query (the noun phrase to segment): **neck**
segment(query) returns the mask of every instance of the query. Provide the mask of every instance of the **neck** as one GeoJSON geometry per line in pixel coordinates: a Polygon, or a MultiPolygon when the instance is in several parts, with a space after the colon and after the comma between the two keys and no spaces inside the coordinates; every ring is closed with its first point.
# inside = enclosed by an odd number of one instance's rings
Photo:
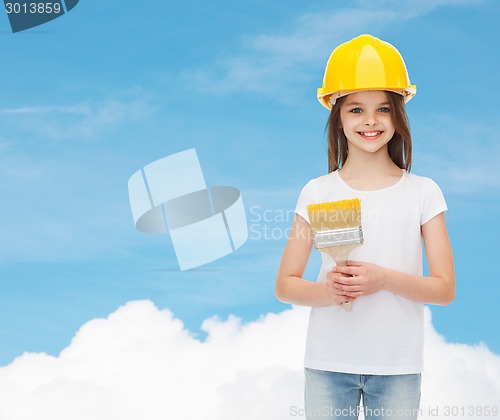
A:
{"type": "Polygon", "coordinates": [[[382,149],[375,153],[367,153],[354,148],[350,150],[346,161],[340,170],[344,177],[361,178],[372,178],[377,176],[390,175],[401,175],[401,170],[391,159],[386,148],[382,149]]]}

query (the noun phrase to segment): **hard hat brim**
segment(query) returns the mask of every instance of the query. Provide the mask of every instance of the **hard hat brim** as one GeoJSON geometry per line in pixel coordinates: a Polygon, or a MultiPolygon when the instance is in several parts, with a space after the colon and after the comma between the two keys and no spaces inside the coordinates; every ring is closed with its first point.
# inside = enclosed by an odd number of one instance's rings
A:
{"type": "Polygon", "coordinates": [[[367,91],[378,90],[389,91],[397,93],[405,97],[405,103],[409,102],[416,94],[416,85],[411,85],[408,87],[403,89],[401,88],[387,88],[389,87],[378,88],[374,87],[363,89],[350,90],[334,92],[324,92],[322,88],[317,88],[317,97],[320,103],[326,108],[330,110],[335,103],[338,98],[354,93],[362,91],[367,91]]]}

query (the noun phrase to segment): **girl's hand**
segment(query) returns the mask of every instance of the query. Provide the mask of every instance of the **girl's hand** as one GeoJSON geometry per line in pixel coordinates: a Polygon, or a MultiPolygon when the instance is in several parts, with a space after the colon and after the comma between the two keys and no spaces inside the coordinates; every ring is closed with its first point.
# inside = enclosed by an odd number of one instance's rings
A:
{"type": "Polygon", "coordinates": [[[352,296],[353,295],[348,294],[335,286],[336,276],[337,274],[332,270],[327,275],[326,283],[328,292],[328,296],[330,300],[333,305],[341,305],[342,303],[355,301],[356,297],[352,296]]]}
{"type": "Polygon", "coordinates": [[[337,290],[339,294],[346,296],[351,300],[356,297],[369,295],[384,289],[385,268],[369,263],[353,261],[348,261],[348,266],[337,266],[332,269],[331,276],[333,283],[333,287],[337,290]]]}

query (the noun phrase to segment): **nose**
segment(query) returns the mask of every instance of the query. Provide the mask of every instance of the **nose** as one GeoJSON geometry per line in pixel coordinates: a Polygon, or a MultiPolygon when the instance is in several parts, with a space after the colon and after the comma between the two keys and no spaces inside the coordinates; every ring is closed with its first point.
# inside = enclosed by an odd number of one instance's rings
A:
{"type": "Polygon", "coordinates": [[[372,112],[367,112],[365,115],[364,125],[369,126],[374,126],[378,124],[378,120],[376,114],[372,112]]]}

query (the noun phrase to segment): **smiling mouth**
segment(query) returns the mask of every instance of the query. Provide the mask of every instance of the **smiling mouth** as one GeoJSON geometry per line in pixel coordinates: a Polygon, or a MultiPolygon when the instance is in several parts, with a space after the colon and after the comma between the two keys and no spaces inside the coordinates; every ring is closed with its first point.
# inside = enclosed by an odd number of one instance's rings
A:
{"type": "Polygon", "coordinates": [[[381,137],[384,132],[385,131],[369,131],[367,132],[358,132],[358,133],[363,139],[368,140],[377,140],[381,137]]]}
{"type": "Polygon", "coordinates": [[[359,132],[359,134],[365,137],[376,137],[382,134],[384,132],[380,131],[373,131],[369,132],[359,132]]]}

